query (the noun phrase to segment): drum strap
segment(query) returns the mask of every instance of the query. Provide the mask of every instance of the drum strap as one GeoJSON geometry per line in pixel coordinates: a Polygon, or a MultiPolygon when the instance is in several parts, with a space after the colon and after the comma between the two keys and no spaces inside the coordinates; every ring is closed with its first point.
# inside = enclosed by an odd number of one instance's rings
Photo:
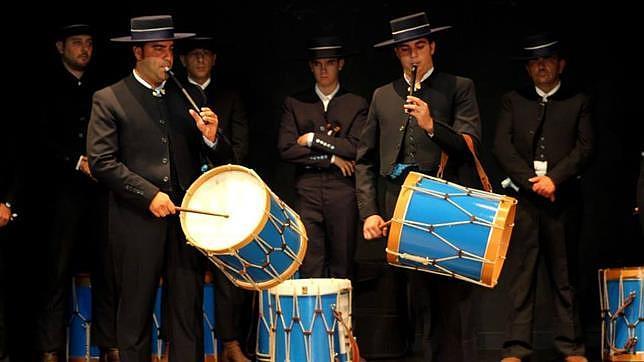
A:
{"type": "MultiPolygon", "coordinates": [[[[492,187],[488,177],[477,155],[474,145],[474,143],[470,135],[466,134],[461,134],[465,142],[473,157],[475,164],[476,170],[481,182],[483,189],[488,192],[492,192],[492,187]]],[[[448,158],[448,154],[442,151],[439,167],[437,174],[437,177],[442,179],[445,168],[448,158]]]]}
{"type": "Polygon", "coordinates": [[[360,354],[358,345],[356,340],[353,334],[351,329],[342,318],[342,313],[336,310],[333,310],[333,313],[336,319],[341,323],[345,330],[348,335],[346,336],[349,340],[352,350],[352,361],[360,361],[360,354]]]}

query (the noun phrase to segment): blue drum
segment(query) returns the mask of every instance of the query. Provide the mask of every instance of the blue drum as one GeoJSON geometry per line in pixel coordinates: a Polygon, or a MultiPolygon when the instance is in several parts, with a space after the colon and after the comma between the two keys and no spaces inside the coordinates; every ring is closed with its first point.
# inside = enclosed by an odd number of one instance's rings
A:
{"type": "Polygon", "coordinates": [[[200,176],[189,188],[182,202],[182,209],[204,211],[226,216],[215,216],[192,212],[182,212],[180,216],[182,228],[189,243],[206,255],[234,284],[242,288],[253,290],[267,289],[288,279],[300,266],[306,252],[307,240],[305,229],[298,215],[272,192],[255,172],[250,169],[236,165],[227,165],[214,168],[200,176]]]}
{"type": "Polygon", "coordinates": [[[428,176],[412,171],[406,178],[399,195],[391,223],[386,251],[388,263],[396,266],[444,275],[489,287],[495,287],[502,268],[509,243],[514,220],[517,201],[513,198],[468,188],[436,178],[428,176]]]}
{"type": "Polygon", "coordinates": [[[155,297],[153,313],[152,335],[151,340],[152,345],[151,347],[152,361],[155,362],[167,361],[167,356],[166,345],[162,337],[161,329],[163,313],[162,312],[163,284],[163,280],[160,280],[155,297]]]}
{"type": "Polygon", "coordinates": [[[203,302],[202,306],[203,312],[204,347],[204,358],[205,362],[217,362],[217,357],[220,352],[219,344],[215,332],[215,300],[213,278],[211,273],[207,271],[203,291],[203,302]]]}
{"type": "Polygon", "coordinates": [[[599,270],[600,305],[602,316],[602,354],[605,361],[644,361],[644,345],[643,341],[644,335],[644,267],[626,267],[628,268],[604,269],[599,270]]]}
{"type": "Polygon", "coordinates": [[[90,276],[87,274],[80,274],[72,278],[72,284],[71,313],[68,328],[68,353],[70,362],[77,362],[98,361],[100,356],[100,351],[98,347],[91,344],[91,340],[90,336],[92,313],[91,286],[90,276]]]}
{"type": "Polygon", "coordinates": [[[304,362],[333,361],[347,362],[352,361],[359,361],[357,346],[352,336],[351,325],[351,282],[346,279],[301,279],[286,281],[269,290],[268,302],[274,308],[271,312],[273,327],[269,341],[270,349],[270,361],[300,361],[304,362]]]}
{"type": "Polygon", "coordinates": [[[270,362],[272,353],[270,344],[271,330],[273,326],[273,308],[270,301],[268,290],[262,290],[258,292],[259,302],[259,315],[257,329],[256,360],[262,362],[270,362]]]}

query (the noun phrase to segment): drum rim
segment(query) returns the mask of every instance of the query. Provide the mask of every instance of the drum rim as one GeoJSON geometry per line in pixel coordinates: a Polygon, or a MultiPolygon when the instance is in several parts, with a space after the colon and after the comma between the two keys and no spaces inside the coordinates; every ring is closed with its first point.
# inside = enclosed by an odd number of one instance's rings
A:
{"type": "Polygon", "coordinates": [[[603,278],[607,281],[617,280],[621,278],[640,279],[644,276],[644,266],[632,266],[628,267],[623,267],[607,268],[599,269],[599,272],[603,278]]]}
{"type": "MultiPolygon", "coordinates": [[[[308,278],[306,279],[292,279],[286,280],[275,286],[268,289],[269,295],[288,296],[293,295],[293,291],[299,289],[307,283],[310,283],[309,288],[315,288],[319,285],[313,282],[329,282],[329,285],[324,286],[325,288],[338,287],[340,288],[332,292],[318,294],[322,295],[342,293],[344,291],[348,291],[352,290],[351,280],[343,278],[308,278]]],[[[294,294],[299,297],[306,296],[314,296],[319,295],[316,293],[309,293],[307,294],[294,294]]]]}
{"type": "Polygon", "coordinates": [[[197,248],[203,250],[207,254],[228,254],[233,249],[239,249],[250,243],[261,230],[268,220],[268,214],[270,211],[270,203],[271,191],[263,181],[252,169],[240,165],[228,164],[213,168],[199,176],[191,185],[186,192],[182,201],[181,207],[187,207],[188,203],[192,198],[196,188],[197,188],[216,175],[220,174],[227,171],[238,171],[247,173],[260,181],[266,195],[265,202],[265,210],[260,220],[252,231],[247,236],[237,243],[221,249],[207,249],[199,245],[193,237],[186,232],[187,226],[186,213],[181,212],[179,216],[182,229],[188,243],[197,248]]]}

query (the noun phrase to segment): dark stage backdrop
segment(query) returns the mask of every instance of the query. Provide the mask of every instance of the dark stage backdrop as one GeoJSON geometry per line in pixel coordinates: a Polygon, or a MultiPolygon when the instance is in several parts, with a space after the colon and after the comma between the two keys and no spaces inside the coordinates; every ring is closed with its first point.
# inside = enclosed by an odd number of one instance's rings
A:
{"type": "MultiPolygon", "coordinates": [[[[34,13],[29,4],[19,4],[20,11],[4,14],[6,18],[20,18],[20,26],[3,26],[8,48],[4,50],[5,104],[9,117],[0,117],[0,132],[12,132],[26,140],[11,158],[21,156],[30,169],[30,195],[35,209],[47,201],[47,179],[56,176],[38,174],[39,147],[30,141],[32,110],[56,86],[42,83],[50,62],[57,61],[52,36],[54,29],[63,24],[83,22],[93,24],[98,30],[95,51],[96,66],[109,83],[131,72],[132,56],[128,46],[110,44],[107,39],[129,33],[129,17],[167,13],[174,15],[176,29],[213,35],[226,44],[217,57],[216,77],[218,82],[241,90],[250,114],[251,130],[250,164],[276,193],[289,204],[295,204],[292,182],[293,169],[280,161],[276,149],[281,103],[285,95],[312,85],[312,77],[305,62],[300,60],[306,39],[312,35],[333,32],[341,34],[358,55],[351,57],[342,73],[342,84],[369,99],[375,88],[399,76],[401,71],[391,49],[375,50],[371,45],[390,38],[388,22],[391,18],[425,10],[433,26],[451,25],[455,28],[438,36],[435,64],[442,70],[469,77],[475,81],[483,122],[483,158],[497,189],[502,175],[490,154],[500,98],[503,93],[528,81],[523,66],[509,60],[522,34],[538,30],[555,30],[560,32],[570,52],[565,82],[575,82],[594,96],[597,151],[584,179],[584,224],[579,252],[583,319],[591,347],[599,345],[599,315],[596,269],[605,266],[644,265],[644,243],[632,212],[642,137],[641,118],[634,112],[642,91],[640,71],[632,55],[641,52],[640,40],[635,37],[634,5],[626,1],[554,1],[486,0],[386,1],[293,1],[176,1],[168,4],[106,1],[52,3],[53,10],[34,13]]],[[[20,326],[12,338],[16,349],[29,350],[33,312],[34,297],[43,278],[38,267],[47,256],[40,252],[38,226],[44,215],[23,219],[23,237],[15,242],[11,266],[14,280],[11,298],[14,324],[20,326]]],[[[479,290],[477,324],[482,348],[500,348],[507,304],[502,283],[494,290],[479,290]]],[[[540,288],[538,310],[544,318],[537,319],[537,346],[548,347],[550,342],[550,294],[546,288],[540,288]]]]}

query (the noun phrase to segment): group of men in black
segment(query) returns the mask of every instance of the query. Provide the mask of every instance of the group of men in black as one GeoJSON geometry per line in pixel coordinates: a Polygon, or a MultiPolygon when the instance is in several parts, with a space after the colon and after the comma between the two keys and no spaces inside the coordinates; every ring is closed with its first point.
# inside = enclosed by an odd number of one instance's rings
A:
{"type": "MultiPolygon", "coordinates": [[[[222,361],[248,361],[240,344],[243,318],[253,312],[246,307],[253,294],[237,289],[194,248],[186,244],[175,210],[190,184],[205,170],[226,163],[245,164],[248,151],[248,121],[238,92],[218,88],[212,76],[217,51],[214,39],[175,32],[170,15],[132,18],[130,35],[111,40],[130,46],[136,63],[131,73],[115,84],[105,87],[87,71],[93,52],[93,30],[85,24],[63,27],[55,43],[62,61],[52,75],[52,86],[39,129],[50,160],[53,217],[48,221],[47,270],[42,307],[37,314],[36,345],[39,361],[61,361],[65,349],[64,314],[71,271],[79,268],[71,262],[78,249],[90,247],[93,262],[80,268],[91,269],[94,310],[92,341],[101,348],[103,361],[150,361],[151,315],[157,285],[163,276],[166,298],[164,338],[169,342],[169,361],[203,361],[203,333],[201,319],[203,275],[208,268],[215,276],[217,335],[223,343],[222,361]],[[175,45],[187,76],[182,80],[188,93],[199,103],[200,113],[193,109],[165,69],[173,67],[175,45]]],[[[392,39],[375,45],[392,48],[401,65],[401,77],[375,90],[371,102],[341,86],[339,76],[349,54],[337,36],[316,37],[309,43],[307,60],[316,84],[285,99],[277,144],[282,159],[295,165],[298,209],[308,235],[308,250],[300,270],[302,278],[354,278],[354,253],[358,239],[382,251],[382,261],[369,276],[369,287],[382,294],[392,293],[386,283],[387,279],[408,287],[410,302],[422,323],[422,350],[427,361],[477,361],[475,337],[471,322],[471,284],[419,272],[401,272],[383,262],[387,229],[404,177],[412,170],[435,176],[443,152],[450,157],[443,178],[466,186],[482,188],[473,166],[473,156],[462,135],[469,135],[477,148],[481,145],[481,122],[473,80],[440,71],[433,62],[437,34],[450,27],[431,28],[425,12],[391,20],[392,39]],[[412,66],[418,68],[413,85],[412,66]]],[[[523,62],[533,84],[504,95],[496,132],[494,153],[508,179],[509,191],[519,200],[515,230],[502,280],[508,284],[512,304],[502,362],[517,362],[531,354],[538,255],[544,254],[554,292],[557,324],[556,346],[568,362],[586,361],[575,295],[575,273],[569,261],[577,239],[580,207],[579,178],[594,146],[588,97],[560,79],[566,64],[559,41],[547,33],[526,38],[517,58],[523,62]]],[[[2,175],[0,227],[10,226],[12,214],[19,210],[19,165],[2,175]]],[[[355,326],[359,341],[376,346],[386,326],[386,319],[371,321],[371,330],[355,326]]],[[[0,357],[8,351],[0,344],[0,357]]],[[[0,322],[0,337],[6,337],[0,322]]]]}

